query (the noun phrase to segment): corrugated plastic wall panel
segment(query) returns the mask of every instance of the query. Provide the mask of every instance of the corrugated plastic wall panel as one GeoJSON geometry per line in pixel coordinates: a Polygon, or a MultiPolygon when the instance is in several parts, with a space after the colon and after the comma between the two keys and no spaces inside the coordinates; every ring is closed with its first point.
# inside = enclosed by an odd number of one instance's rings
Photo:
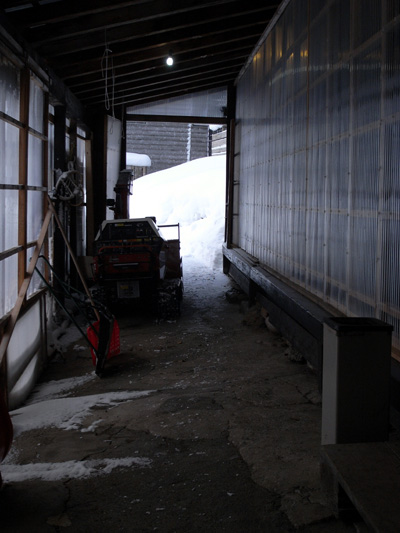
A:
{"type": "Polygon", "coordinates": [[[400,18],[400,4],[391,0],[366,0],[362,2],[335,0],[316,2],[297,0],[289,3],[274,27],[270,31],[237,85],[237,123],[236,134],[234,243],[258,259],[269,268],[349,316],[374,316],[394,325],[394,344],[400,349],[400,295],[398,278],[400,270],[400,18]]]}
{"type": "Polygon", "coordinates": [[[153,103],[127,107],[127,113],[151,115],[161,115],[172,116],[179,115],[209,117],[223,117],[224,113],[223,109],[227,106],[227,95],[226,86],[219,89],[212,89],[185,96],[166,99],[160,103],[153,103]]]}

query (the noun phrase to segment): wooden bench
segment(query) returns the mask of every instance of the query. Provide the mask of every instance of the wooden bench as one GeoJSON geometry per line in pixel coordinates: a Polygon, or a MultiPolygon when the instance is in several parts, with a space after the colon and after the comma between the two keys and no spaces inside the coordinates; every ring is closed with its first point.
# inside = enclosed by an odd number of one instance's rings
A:
{"type": "Polygon", "coordinates": [[[321,445],[321,485],[327,499],[333,506],[333,510],[338,517],[344,518],[355,509],[369,528],[374,532],[387,533],[400,533],[400,442],[391,442],[321,445]]]}

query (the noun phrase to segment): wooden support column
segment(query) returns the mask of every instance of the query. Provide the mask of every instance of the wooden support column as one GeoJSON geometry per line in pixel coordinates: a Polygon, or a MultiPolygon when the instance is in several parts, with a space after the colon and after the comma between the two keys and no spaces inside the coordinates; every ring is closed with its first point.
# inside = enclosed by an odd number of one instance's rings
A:
{"type": "Polygon", "coordinates": [[[126,117],[125,108],[124,104],[121,108],[121,113],[122,131],[121,142],[120,163],[120,170],[122,170],[126,169],[126,130],[126,117]]]}
{"type": "Polygon", "coordinates": [[[95,234],[106,215],[106,177],[107,147],[107,116],[98,114],[93,121],[94,126],[93,129],[92,156],[93,184],[93,204],[94,226],[95,234]]]}
{"type": "MultiPolygon", "coordinates": [[[[56,169],[66,170],[66,155],[65,144],[66,122],[66,114],[64,106],[56,106],[54,116],[54,165],[56,169]]],[[[66,271],[67,251],[63,237],[58,227],[56,227],[54,231],[54,269],[61,281],[65,279],[66,271]]],[[[59,202],[56,206],[57,213],[63,225],[67,228],[66,217],[63,204],[59,202]]]]}
{"type": "MultiPolygon", "coordinates": [[[[79,209],[78,210],[72,201],[67,208],[69,211],[69,243],[75,255],[77,255],[78,228],[77,220],[79,209]]],[[[77,125],[75,120],[71,119],[69,128],[70,148],[69,154],[67,156],[69,161],[77,160],[77,125]]],[[[70,271],[69,273],[72,286],[78,287],[78,276],[70,263],[70,271]]]]}
{"type": "Polygon", "coordinates": [[[226,173],[226,203],[225,236],[226,243],[228,248],[231,248],[232,244],[233,226],[233,209],[234,201],[233,197],[234,185],[234,174],[235,128],[236,96],[236,88],[231,86],[228,90],[228,100],[227,113],[228,117],[226,143],[227,141],[226,173]]]}
{"type": "Polygon", "coordinates": [[[23,248],[18,254],[18,290],[24,282],[27,266],[27,252],[26,248],[27,234],[27,194],[28,172],[28,144],[29,106],[30,72],[26,66],[21,72],[20,107],[20,120],[23,126],[20,130],[19,141],[19,184],[21,188],[19,192],[18,211],[18,244],[23,248]]]}
{"type": "Polygon", "coordinates": [[[66,131],[66,116],[65,107],[59,105],[55,106],[54,117],[54,163],[55,169],[59,168],[63,171],[67,170],[66,165],[65,135],[66,131]]]}
{"type": "Polygon", "coordinates": [[[93,182],[92,153],[92,139],[85,140],[86,164],[86,231],[87,249],[86,253],[90,256],[93,255],[93,246],[95,234],[94,219],[93,182]]]}
{"type": "MultiPolygon", "coordinates": [[[[45,91],[44,98],[44,105],[43,128],[43,133],[46,139],[43,143],[43,152],[42,150],[43,158],[43,185],[48,191],[49,187],[49,173],[48,156],[49,144],[48,140],[49,126],[49,93],[45,91]]],[[[47,212],[48,208],[47,193],[43,197],[43,215],[45,219],[47,212]]],[[[44,250],[44,254],[48,259],[49,255],[49,242],[46,238],[43,245],[44,250]]],[[[47,280],[48,280],[50,275],[49,270],[46,264],[44,273],[47,280]]]]}

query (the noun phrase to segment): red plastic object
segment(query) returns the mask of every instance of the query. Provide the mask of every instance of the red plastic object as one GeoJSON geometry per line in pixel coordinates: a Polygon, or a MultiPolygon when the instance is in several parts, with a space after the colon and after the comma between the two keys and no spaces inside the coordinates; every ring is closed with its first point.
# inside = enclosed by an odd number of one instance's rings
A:
{"type": "MultiPolygon", "coordinates": [[[[114,319],[113,327],[107,359],[108,359],[117,355],[120,353],[120,332],[118,324],[116,320],[114,319]]],[[[87,335],[88,339],[93,346],[97,349],[98,345],[98,341],[99,321],[97,321],[87,328],[87,335]]],[[[96,355],[93,349],[94,348],[90,348],[92,357],[93,364],[96,366],[96,355]]]]}

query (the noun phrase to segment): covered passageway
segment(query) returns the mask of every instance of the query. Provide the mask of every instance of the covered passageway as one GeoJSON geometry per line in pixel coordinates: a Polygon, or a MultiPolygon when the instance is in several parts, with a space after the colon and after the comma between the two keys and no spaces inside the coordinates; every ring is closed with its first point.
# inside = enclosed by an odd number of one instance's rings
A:
{"type": "MultiPolygon", "coordinates": [[[[391,508],[370,519],[369,505],[357,491],[358,471],[349,485],[333,457],[341,444],[323,463],[332,477],[330,498],[337,507],[328,511],[318,486],[321,402],[324,381],[332,391],[334,370],[324,375],[327,325],[332,318],[346,324],[372,324],[391,336],[371,355],[371,369],[358,359],[346,369],[344,382],[361,384],[373,367],[384,373],[382,380],[375,373],[365,387],[359,386],[351,402],[360,406],[357,417],[366,428],[371,418],[364,408],[370,405],[385,428],[374,440],[383,440],[391,458],[397,452],[385,443],[396,438],[400,412],[399,189],[398,151],[400,124],[400,4],[393,0],[343,1],[284,0],[280,2],[135,0],[128,1],[4,0],[0,6],[0,362],[1,410],[4,422],[0,450],[5,472],[14,465],[39,463],[40,453],[23,455],[23,432],[13,440],[9,414],[26,407],[39,380],[64,378],[50,363],[58,359],[53,334],[63,328],[63,313],[68,306],[68,295],[55,299],[61,288],[75,287],[100,323],[100,316],[94,302],[96,235],[103,221],[121,217],[119,187],[123,181],[126,209],[132,169],[126,153],[144,154],[147,163],[135,169],[139,175],[152,173],[146,143],[161,144],[153,132],[162,124],[171,142],[150,151],[161,169],[204,153],[211,156],[209,126],[226,131],[226,181],[223,201],[225,221],[217,272],[187,272],[187,314],[172,325],[132,322],[121,316],[122,367],[115,358],[113,378],[89,382],[87,389],[74,388],[73,398],[100,394],[102,386],[114,395],[123,390],[141,391],[137,399],[119,399],[104,415],[107,422],[78,422],[75,430],[90,437],[85,453],[59,459],[78,461],[84,469],[92,453],[99,459],[98,443],[104,433],[104,446],[117,450],[117,433],[131,445],[137,436],[127,422],[115,423],[111,415],[139,403],[146,415],[135,412],[143,454],[150,434],[153,460],[188,449],[173,485],[176,497],[186,499],[185,460],[197,468],[198,486],[211,504],[221,497],[222,485],[208,493],[199,472],[212,467],[200,461],[204,450],[195,443],[208,422],[217,436],[207,454],[222,444],[221,462],[232,484],[228,464],[232,456],[245,491],[246,511],[236,513],[236,504],[224,508],[235,515],[230,531],[242,531],[246,513],[255,501],[254,529],[318,531],[324,520],[334,532],[350,527],[339,520],[342,489],[370,527],[386,532],[399,523],[386,524],[391,508]],[[232,290],[244,304],[233,307],[223,300],[232,290]],[[289,466],[295,455],[299,462],[289,482],[289,466]],[[265,472],[272,456],[281,470],[265,472]],[[184,432],[201,417],[197,434],[184,432]],[[203,287],[208,287],[208,299],[195,300],[203,287]],[[145,353],[133,347],[133,329],[145,353]],[[310,440],[293,423],[310,428],[310,440]],[[248,310],[260,327],[249,326],[248,310]],[[191,339],[189,353],[183,349],[185,338],[191,339]],[[184,407],[190,415],[194,415],[180,419],[184,407]],[[271,436],[279,443],[272,451],[271,436]],[[268,500],[267,510],[257,504],[268,500]],[[302,477],[307,468],[313,475],[302,477]]],[[[83,531],[87,525],[77,512],[75,525],[68,516],[79,505],[68,481],[53,481],[58,496],[46,528],[71,526],[83,531]]],[[[164,505],[139,512],[150,521],[135,525],[138,531],[154,526],[166,531],[194,529],[184,503],[184,525],[172,524],[173,516],[154,523],[146,514],[165,512],[164,505]]],[[[11,511],[17,513],[12,490],[25,494],[29,487],[4,475],[11,511]]],[[[374,498],[392,504],[398,488],[396,478],[374,498]]],[[[64,369],[82,378],[82,368],[69,357],[64,369]]],[[[209,529],[220,511],[217,507],[202,524],[209,529]]],[[[89,479],[93,514],[98,487],[89,479]]],[[[238,485],[224,491],[234,503],[238,485]]],[[[125,295],[137,296],[134,284],[125,286],[125,295]]],[[[105,472],[117,457],[105,454],[105,472]]],[[[146,479],[145,461],[135,481],[146,479]]],[[[42,438],[50,455],[52,437],[42,438]]],[[[385,479],[385,460],[376,479],[385,479]]],[[[142,498],[122,493],[135,504],[142,498]]],[[[36,427],[32,434],[39,441],[41,430],[36,427]]],[[[364,340],[356,346],[377,346],[364,340]]],[[[51,493],[42,487],[44,501],[51,493]]]]}

